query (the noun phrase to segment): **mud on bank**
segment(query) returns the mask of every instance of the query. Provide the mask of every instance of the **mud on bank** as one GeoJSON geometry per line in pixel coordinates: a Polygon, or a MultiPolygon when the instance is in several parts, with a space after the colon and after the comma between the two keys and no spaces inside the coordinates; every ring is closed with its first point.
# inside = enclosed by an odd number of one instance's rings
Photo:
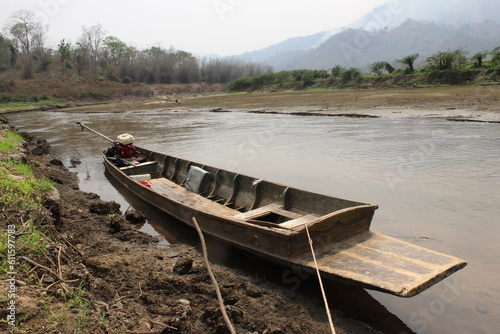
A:
{"type": "Polygon", "coordinates": [[[111,112],[121,112],[154,109],[163,110],[179,110],[202,111],[231,112],[229,111],[291,114],[303,116],[334,116],[353,117],[360,116],[383,117],[445,117],[454,119],[487,122],[500,122],[500,85],[472,85],[468,86],[443,86],[419,88],[389,88],[289,91],[268,93],[264,92],[231,94],[185,95],[173,101],[167,98],[154,97],[147,101],[129,101],[121,103],[109,103],[98,105],[83,105],[57,110],[61,111],[82,113],[111,112]]]}
{"type": "MultiPolygon", "coordinates": [[[[24,133],[26,158],[33,167],[36,176],[49,178],[57,191],[44,197],[44,208],[40,208],[36,224],[44,234],[46,248],[41,254],[18,254],[18,266],[26,266],[27,270],[16,277],[16,328],[2,320],[0,330],[7,331],[14,329],[19,333],[227,333],[217,302],[216,296],[201,255],[196,245],[177,244],[166,247],[157,247],[157,239],[137,230],[123,218],[118,203],[101,201],[98,195],[79,191],[77,176],[64,166],[59,158],[51,156],[49,143],[24,133]]],[[[247,275],[237,270],[214,264],[213,269],[220,285],[227,310],[238,333],[330,333],[329,327],[322,301],[316,296],[304,295],[266,281],[258,275],[247,275]]],[[[343,318],[339,312],[333,312],[337,333],[376,333],[376,331],[359,322],[343,318]]],[[[8,222],[23,225],[26,213],[21,211],[11,212],[1,208],[1,230],[6,231],[8,222]]],[[[4,297],[1,301],[1,319],[6,319],[8,300],[4,297]]],[[[0,282],[2,293],[8,289],[7,275],[2,273],[0,282]]]]}

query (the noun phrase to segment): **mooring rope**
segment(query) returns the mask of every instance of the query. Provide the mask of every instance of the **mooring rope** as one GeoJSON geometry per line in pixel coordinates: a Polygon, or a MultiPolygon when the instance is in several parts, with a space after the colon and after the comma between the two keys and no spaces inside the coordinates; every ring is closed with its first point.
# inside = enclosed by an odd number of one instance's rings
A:
{"type": "Polygon", "coordinates": [[[213,284],[216,291],[217,296],[222,314],[228,328],[231,334],[237,334],[227,314],[224,303],[219,286],[213,273],[209,262],[208,257],[207,250],[204,237],[202,232],[195,217],[193,217],[192,220],[199,235],[201,241],[204,258],[205,264],[207,268],[208,272],[213,284]]]}
{"type": "Polygon", "coordinates": [[[325,291],[323,285],[318,265],[314,250],[313,243],[312,239],[311,239],[308,227],[308,224],[305,224],[307,234],[312,254],[314,261],[317,274],[324,301],[324,302],[326,309],[327,315],[332,333],[336,334],[335,328],[333,322],[330,311],[325,291]]]}

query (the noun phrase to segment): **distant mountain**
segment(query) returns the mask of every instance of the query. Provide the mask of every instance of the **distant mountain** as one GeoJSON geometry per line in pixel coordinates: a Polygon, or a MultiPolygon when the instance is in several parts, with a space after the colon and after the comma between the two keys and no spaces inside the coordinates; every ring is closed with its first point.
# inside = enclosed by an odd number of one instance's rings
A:
{"type": "Polygon", "coordinates": [[[488,20],[496,20],[500,21],[500,1],[490,0],[393,0],[375,9],[357,21],[347,26],[347,28],[360,28],[371,31],[374,26],[378,30],[386,27],[391,28],[397,27],[409,19],[423,22],[450,25],[459,27],[465,24],[474,24],[481,23],[488,20]]]}
{"type": "Polygon", "coordinates": [[[453,50],[460,47],[468,49],[471,53],[491,49],[500,45],[500,1],[484,0],[394,0],[375,9],[359,20],[341,29],[334,29],[308,36],[292,38],[264,49],[239,55],[246,60],[265,63],[273,66],[275,70],[302,69],[327,69],[337,64],[347,67],[355,67],[366,68],[372,63],[380,60],[391,61],[413,53],[420,53],[420,61],[438,51],[453,50]]]}
{"type": "MultiPolygon", "coordinates": [[[[290,38],[284,41],[263,49],[255,51],[247,52],[239,56],[245,60],[256,62],[269,64],[275,68],[279,68],[281,63],[287,63],[300,56],[310,50],[319,46],[333,34],[329,32],[322,32],[307,36],[290,38]]],[[[340,31],[339,28],[336,32],[340,31]]]]}
{"type": "Polygon", "coordinates": [[[495,47],[500,46],[500,24],[493,22],[486,22],[475,25],[465,25],[459,28],[445,25],[439,25],[408,20],[398,27],[390,30],[371,33],[358,29],[349,29],[331,37],[318,47],[302,54],[287,63],[283,63],[285,69],[303,68],[312,69],[328,69],[338,64],[345,67],[357,67],[367,71],[370,64],[379,61],[387,61],[397,66],[395,61],[408,55],[416,53],[420,54],[417,65],[436,52],[463,48],[473,54],[485,50],[491,50],[495,47]]]}

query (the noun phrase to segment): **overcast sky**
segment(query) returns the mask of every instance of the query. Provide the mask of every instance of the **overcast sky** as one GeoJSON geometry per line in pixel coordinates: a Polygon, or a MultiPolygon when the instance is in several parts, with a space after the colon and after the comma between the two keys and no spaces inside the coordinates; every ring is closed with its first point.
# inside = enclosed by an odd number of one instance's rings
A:
{"type": "Polygon", "coordinates": [[[34,0],[0,0],[0,27],[4,28],[7,19],[16,11],[22,9],[30,10],[39,15],[42,21],[49,26],[49,45],[55,48],[62,38],[75,42],[81,34],[83,26],[89,27],[101,23],[107,35],[115,36],[128,44],[133,45],[141,49],[156,45],[188,51],[199,56],[211,54],[232,55],[263,48],[291,37],[302,36],[345,26],[355,21],[376,7],[388,2],[388,0],[220,0],[34,0]]]}

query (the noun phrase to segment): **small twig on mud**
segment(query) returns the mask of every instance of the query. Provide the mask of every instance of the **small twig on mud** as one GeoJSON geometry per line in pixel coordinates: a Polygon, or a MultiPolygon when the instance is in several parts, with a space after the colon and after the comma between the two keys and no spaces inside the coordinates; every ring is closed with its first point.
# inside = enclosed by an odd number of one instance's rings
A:
{"type": "Polygon", "coordinates": [[[73,258],[67,254],[64,249],[61,249],[61,253],[68,259],[70,260],[73,258]]]}
{"type": "Polygon", "coordinates": [[[50,261],[53,266],[56,266],[56,264],[55,264],[47,253],[48,252],[46,252],[42,250],[42,253],[48,261],[50,261]]]}
{"type": "Polygon", "coordinates": [[[102,305],[106,308],[106,312],[109,312],[110,311],[110,307],[107,303],[100,301],[93,301],[92,303],[100,305],[102,305]]]}
{"type": "Polygon", "coordinates": [[[30,263],[33,265],[45,270],[54,276],[62,282],[69,283],[73,283],[79,281],[79,279],[71,280],[66,280],[64,279],[59,275],[51,269],[36,262],[24,256],[21,256],[20,259],[30,263]]]}
{"type": "Polygon", "coordinates": [[[43,278],[45,275],[46,274],[42,274],[40,278],[39,276],[36,271],[35,272],[36,267],[34,267],[29,271],[29,275],[32,271],[33,273],[36,277],[38,281],[39,286],[42,287],[43,287],[42,282],[43,278]]]}
{"type": "Polygon", "coordinates": [[[59,244],[58,251],[58,255],[57,260],[58,264],[57,271],[59,277],[62,277],[61,268],[61,250],[62,248],[59,244]]]}
{"type": "Polygon", "coordinates": [[[72,244],[60,233],[57,230],[53,225],[52,227],[53,231],[69,246],[72,248],[77,252],[78,252],[80,256],[82,256],[84,255],[77,247],[72,244]]]}
{"type": "MultiPolygon", "coordinates": [[[[140,312],[134,312],[138,315],[141,316],[143,320],[165,327],[169,329],[176,330],[178,330],[178,328],[167,325],[164,323],[155,321],[149,318],[144,314],[138,313],[140,312]]],[[[156,332],[158,331],[153,331],[156,332]]]]}
{"type": "Polygon", "coordinates": [[[52,283],[45,288],[43,289],[47,291],[51,288],[51,287],[57,284],[59,282],[55,282],[53,283],[52,283]]]}
{"type": "Polygon", "coordinates": [[[115,306],[115,305],[121,301],[123,299],[127,297],[128,296],[123,296],[119,298],[111,304],[111,307],[115,306]]]}
{"type": "Polygon", "coordinates": [[[220,309],[227,326],[231,334],[237,334],[227,314],[226,310],[220,289],[220,288],[213,273],[209,262],[206,245],[204,237],[202,232],[195,217],[193,217],[192,220],[199,235],[201,241],[204,258],[206,267],[215,289],[219,303],[220,309]]]}

